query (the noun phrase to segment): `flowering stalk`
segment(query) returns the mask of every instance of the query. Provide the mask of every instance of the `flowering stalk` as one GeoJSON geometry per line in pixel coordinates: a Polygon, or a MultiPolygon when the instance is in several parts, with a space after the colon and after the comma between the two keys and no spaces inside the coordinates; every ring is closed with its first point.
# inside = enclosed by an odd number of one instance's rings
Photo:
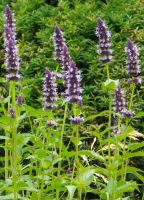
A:
{"type": "Polygon", "coordinates": [[[122,116],[126,117],[130,117],[134,114],[130,111],[128,111],[126,107],[125,108],[126,104],[124,96],[124,91],[119,87],[118,86],[115,90],[114,105],[114,111],[118,113],[122,116]]]}
{"type": "Polygon", "coordinates": [[[98,54],[102,57],[101,58],[102,63],[106,63],[112,61],[112,53],[110,40],[111,34],[108,29],[106,25],[102,19],[100,18],[98,18],[98,26],[96,30],[96,35],[98,36],[99,40],[98,51],[97,49],[98,54]]]}
{"type": "Polygon", "coordinates": [[[126,48],[125,46],[125,51],[127,54],[127,58],[126,62],[128,74],[130,78],[129,81],[130,82],[132,82],[137,85],[137,84],[141,84],[142,81],[140,75],[140,68],[138,56],[139,56],[138,48],[136,46],[130,39],[128,39],[127,44],[126,48]]]}
{"type": "MultiPolygon", "coordinates": [[[[98,18],[98,25],[96,29],[96,34],[98,38],[98,49],[97,51],[100,56],[100,59],[102,63],[106,64],[107,76],[108,82],[110,79],[109,70],[109,66],[108,64],[111,60],[112,62],[112,53],[110,40],[111,34],[106,25],[104,21],[100,18],[98,18]]],[[[111,122],[112,104],[112,94],[110,90],[109,93],[109,112],[108,129],[108,140],[109,138],[108,146],[109,164],[111,163],[111,158],[110,143],[111,131],[110,133],[111,126],[111,122]]]]}
{"type": "Polygon", "coordinates": [[[5,49],[5,62],[7,73],[6,78],[9,80],[18,80],[20,79],[19,70],[19,61],[18,50],[16,44],[16,35],[15,30],[14,15],[11,10],[9,6],[7,4],[5,11],[5,19],[6,19],[4,27],[4,39],[5,45],[4,43],[5,49]]]}
{"type": "Polygon", "coordinates": [[[57,63],[62,64],[63,62],[63,48],[65,44],[65,42],[62,31],[60,29],[58,26],[56,26],[54,31],[53,38],[55,51],[54,52],[55,57],[54,58],[57,63]]]}
{"type": "Polygon", "coordinates": [[[81,81],[80,73],[77,68],[75,63],[72,60],[70,66],[69,70],[66,75],[67,83],[66,96],[66,100],[70,103],[72,104],[73,108],[73,113],[74,117],[70,117],[70,122],[74,124],[74,131],[76,135],[75,134],[76,140],[75,146],[76,152],[75,161],[73,169],[73,175],[74,173],[74,169],[76,164],[77,169],[78,193],[78,200],[82,199],[81,198],[81,193],[80,178],[80,174],[79,157],[79,124],[85,119],[78,115],[79,113],[79,108],[82,104],[82,95],[81,97],[82,90],[80,86],[80,79],[81,81]]]}
{"type": "MultiPolygon", "coordinates": [[[[53,114],[52,110],[57,107],[56,103],[57,97],[56,77],[56,75],[48,69],[46,67],[45,72],[45,74],[43,86],[43,95],[42,104],[43,110],[46,110],[50,112],[51,114],[47,121],[45,125],[46,125],[48,132],[46,135],[46,137],[43,142],[44,142],[44,146],[46,151],[47,151],[48,145],[48,137],[50,133],[51,129],[57,125],[56,121],[53,118],[53,114]]],[[[39,199],[41,199],[43,194],[44,184],[44,180],[42,180],[41,188],[39,192],[39,199]]],[[[43,178],[45,176],[44,171],[42,171],[43,178]]]]}
{"type": "MultiPolygon", "coordinates": [[[[6,77],[10,82],[9,95],[11,98],[12,108],[10,108],[10,101],[8,107],[9,110],[8,111],[13,119],[10,124],[11,128],[12,136],[12,144],[13,148],[12,153],[12,178],[14,186],[14,200],[18,199],[17,198],[17,190],[16,185],[18,173],[17,175],[17,125],[16,121],[17,116],[16,105],[16,100],[15,81],[16,81],[20,79],[19,68],[19,60],[18,51],[16,43],[16,35],[15,28],[14,15],[11,10],[9,6],[7,5],[5,9],[5,14],[4,12],[5,17],[4,34],[5,57],[5,62],[7,74],[6,77]]],[[[7,170],[8,162],[9,158],[7,158],[6,163],[5,162],[7,170]]],[[[4,178],[8,178],[8,173],[6,173],[6,177],[4,178]]],[[[8,156],[8,152],[6,152],[6,156],[8,156]]],[[[6,144],[6,151],[8,149],[6,144]]],[[[8,137],[10,136],[8,135],[7,135],[8,137]]]]}

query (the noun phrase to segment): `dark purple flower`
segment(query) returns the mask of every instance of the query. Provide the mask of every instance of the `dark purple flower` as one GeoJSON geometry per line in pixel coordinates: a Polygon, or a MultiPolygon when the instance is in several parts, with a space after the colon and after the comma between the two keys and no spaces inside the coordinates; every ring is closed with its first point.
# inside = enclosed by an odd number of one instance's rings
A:
{"type": "Polygon", "coordinates": [[[97,51],[100,56],[101,54],[101,60],[103,63],[110,62],[112,59],[112,51],[110,47],[111,47],[110,38],[111,35],[107,27],[104,22],[101,18],[98,18],[98,26],[96,30],[96,35],[98,36],[99,40],[98,50],[97,51]]]}
{"type": "Polygon", "coordinates": [[[64,84],[65,92],[62,93],[62,96],[65,97],[67,96],[66,91],[69,86],[68,85],[68,76],[70,69],[72,61],[72,60],[69,53],[68,48],[65,44],[63,50],[63,58],[62,71],[62,75],[64,83],[63,86],[64,84]]]}
{"type": "Polygon", "coordinates": [[[17,105],[20,106],[23,104],[23,99],[22,95],[19,95],[17,98],[17,105]]]}
{"type": "Polygon", "coordinates": [[[5,51],[5,61],[7,73],[6,78],[9,80],[18,80],[20,79],[19,70],[19,59],[17,46],[15,37],[16,33],[15,30],[14,15],[11,10],[9,6],[7,4],[5,11],[5,19],[6,19],[4,27],[4,33],[5,51]]]}
{"type": "Polygon", "coordinates": [[[138,56],[139,56],[138,48],[136,46],[129,38],[127,42],[127,47],[125,47],[125,50],[127,54],[127,58],[126,62],[128,73],[130,77],[130,80],[134,80],[132,81],[136,84],[141,84],[141,78],[139,77],[140,73],[140,68],[138,56]]]}
{"type": "Polygon", "coordinates": [[[78,117],[70,117],[70,120],[72,124],[79,124],[83,122],[84,120],[84,118],[82,117],[76,116],[78,117]]]}
{"type": "Polygon", "coordinates": [[[15,118],[16,116],[15,112],[13,108],[10,108],[10,116],[11,118],[15,118]]]}
{"type": "Polygon", "coordinates": [[[118,86],[115,90],[114,101],[114,111],[126,117],[131,117],[133,114],[133,112],[127,110],[126,107],[125,99],[123,90],[119,87],[118,86]]]}
{"type": "Polygon", "coordinates": [[[75,63],[72,60],[70,68],[67,74],[67,87],[66,91],[67,101],[71,103],[76,103],[81,106],[82,104],[82,95],[81,97],[82,90],[80,86],[80,79],[81,81],[80,73],[77,68],[75,63]]]}
{"type": "Polygon", "coordinates": [[[43,109],[48,109],[56,107],[55,101],[57,100],[57,95],[56,86],[56,82],[55,84],[56,79],[55,74],[46,68],[45,71],[45,75],[43,87],[43,109]]]}
{"type": "Polygon", "coordinates": [[[63,63],[63,48],[65,44],[65,43],[62,31],[60,29],[58,26],[56,26],[54,32],[53,36],[54,44],[54,49],[55,49],[54,53],[55,57],[55,61],[61,64],[63,63]]]}

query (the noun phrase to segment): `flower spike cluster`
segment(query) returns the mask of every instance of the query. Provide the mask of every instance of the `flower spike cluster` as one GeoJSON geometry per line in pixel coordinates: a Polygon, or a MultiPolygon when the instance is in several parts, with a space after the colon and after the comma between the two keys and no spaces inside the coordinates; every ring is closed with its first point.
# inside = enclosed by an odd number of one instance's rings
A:
{"type": "Polygon", "coordinates": [[[7,73],[6,78],[9,80],[18,80],[20,79],[19,70],[19,59],[17,46],[16,41],[16,36],[14,19],[14,15],[11,10],[9,6],[7,5],[5,9],[5,21],[4,30],[5,54],[5,61],[7,73]]]}
{"type": "Polygon", "coordinates": [[[54,52],[55,57],[55,61],[61,64],[63,63],[63,48],[65,44],[65,39],[64,41],[63,33],[58,26],[56,26],[54,32],[53,36],[54,46],[55,51],[54,52]]]}
{"type": "Polygon", "coordinates": [[[124,91],[119,87],[118,86],[115,90],[114,103],[114,111],[122,115],[123,116],[127,117],[131,117],[133,114],[133,112],[127,110],[126,105],[125,99],[124,96],[124,91]]]}
{"type": "Polygon", "coordinates": [[[128,39],[127,43],[127,47],[125,47],[125,50],[127,54],[127,58],[126,62],[128,73],[131,78],[134,82],[136,84],[141,84],[141,80],[142,81],[140,77],[139,78],[140,71],[139,58],[138,60],[139,53],[137,48],[135,44],[129,39],[128,39]]]}
{"type": "Polygon", "coordinates": [[[55,101],[57,100],[57,99],[56,82],[55,84],[56,79],[55,74],[46,68],[45,71],[45,75],[43,87],[43,107],[44,111],[46,109],[51,109],[56,107],[55,101]]]}
{"type": "Polygon", "coordinates": [[[101,61],[104,63],[110,62],[112,59],[112,51],[110,47],[111,47],[110,38],[111,35],[107,27],[104,22],[101,18],[98,18],[98,26],[96,30],[96,35],[98,36],[99,40],[98,50],[97,51],[98,53],[101,57],[101,61]]]}
{"type": "Polygon", "coordinates": [[[73,103],[77,103],[80,107],[82,104],[82,95],[81,97],[82,90],[80,86],[80,79],[81,81],[80,73],[77,68],[75,63],[72,60],[70,67],[70,68],[67,74],[67,83],[68,83],[67,85],[68,87],[66,91],[67,99],[68,102],[73,103]]]}

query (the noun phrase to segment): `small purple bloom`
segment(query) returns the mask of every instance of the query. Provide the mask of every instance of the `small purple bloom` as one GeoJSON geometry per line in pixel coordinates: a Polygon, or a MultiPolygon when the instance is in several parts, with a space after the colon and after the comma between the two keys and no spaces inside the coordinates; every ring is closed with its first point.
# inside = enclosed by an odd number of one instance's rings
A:
{"type": "Polygon", "coordinates": [[[43,97],[44,95],[42,102],[43,100],[43,107],[44,111],[46,109],[51,109],[56,107],[55,101],[57,100],[57,96],[56,85],[55,80],[56,82],[56,78],[55,74],[46,68],[45,71],[45,75],[43,87],[43,97]]]}
{"type": "Polygon", "coordinates": [[[10,108],[10,116],[11,118],[15,118],[16,116],[15,112],[13,108],[10,108]]]}
{"type": "Polygon", "coordinates": [[[70,120],[72,124],[79,124],[83,122],[84,120],[84,118],[82,117],[76,116],[78,117],[70,117],[70,120]]]}
{"type": "Polygon", "coordinates": [[[53,36],[54,46],[55,51],[54,52],[55,57],[55,61],[61,64],[63,63],[63,48],[65,44],[64,37],[63,38],[63,33],[58,26],[56,26],[54,32],[53,36]]]}
{"type": "Polygon", "coordinates": [[[52,127],[57,126],[57,122],[55,121],[47,121],[46,123],[46,127],[52,127]]]}
{"type": "Polygon", "coordinates": [[[7,73],[6,78],[9,80],[19,80],[21,78],[19,74],[19,59],[17,46],[15,36],[16,36],[15,27],[14,19],[14,15],[11,10],[9,6],[7,4],[5,11],[5,19],[6,19],[4,27],[4,39],[5,45],[4,43],[5,49],[5,61],[7,73]]]}
{"type": "Polygon", "coordinates": [[[125,106],[126,106],[124,94],[124,91],[119,87],[118,86],[115,90],[114,101],[114,111],[126,117],[131,117],[133,114],[133,112],[127,110],[125,106]]]}
{"type": "Polygon", "coordinates": [[[139,77],[140,73],[140,68],[138,56],[139,56],[138,48],[136,46],[129,38],[127,42],[127,47],[125,47],[125,51],[127,54],[127,58],[126,62],[128,73],[130,77],[130,80],[134,80],[132,81],[136,84],[141,84],[141,78],[139,77]]]}
{"type": "Polygon", "coordinates": [[[23,104],[23,99],[22,95],[19,95],[17,98],[17,105],[20,106],[23,104]]]}
{"type": "Polygon", "coordinates": [[[82,104],[82,95],[81,97],[82,90],[80,86],[80,79],[81,81],[80,73],[77,68],[75,63],[72,60],[70,68],[67,74],[67,87],[66,91],[67,101],[71,103],[77,103],[80,107],[82,104]]]}
{"type": "Polygon", "coordinates": [[[101,60],[104,64],[105,63],[112,61],[112,51],[110,47],[111,47],[110,39],[111,35],[106,25],[102,19],[100,18],[98,18],[98,26],[96,30],[96,35],[98,36],[99,40],[98,50],[97,51],[100,56],[101,54],[101,60]]]}

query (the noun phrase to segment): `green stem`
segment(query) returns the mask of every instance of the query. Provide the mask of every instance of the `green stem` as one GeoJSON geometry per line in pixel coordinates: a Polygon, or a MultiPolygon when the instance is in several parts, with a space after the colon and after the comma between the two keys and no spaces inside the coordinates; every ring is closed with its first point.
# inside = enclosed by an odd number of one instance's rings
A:
{"type": "MultiPolygon", "coordinates": [[[[14,200],[17,200],[17,190],[16,186],[17,180],[17,129],[16,120],[15,118],[12,122],[12,144],[13,148],[12,153],[13,168],[12,172],[12,176],[14,187],[13,191],[14,193],[14,200]]],[[[16,105],[16,98],[15,83],[16,82],[12,81],[10,82],[11,88],[11,95],[12,103],[12,107],[14,110],[17,118],[16,105]]]]}
{"type": "MultiPolygon", "coordinates": [[[[9,166],[9,156],[8,141],[10,136],[8,131],[6,130],[5,129],[5,134],[6,138],[5,143],[5,180],[8,179],[9,175],[9,168],[8,170],[9,166]]],[[[1,104],[3,111],[4,115],[7,116],[7,114],[5,108],[3,104],[3,101],[1,104]]]]}
{"type": "MultiPolygon", "coordinates": [[[[111,126],[111,120],[112,106],[112,94],[110,90],[109,92],[109,113],[108,128],[108,151],[109,163],[110,166],[111,162],[111,154],[110,145],[111,131],[110,132],[111,126]]],[[[110,65],[106,64],[107,74],[107,78],[109,82],[110,79],[109,70],[109,66],[110,65]]]]}
{"type": "MultiPolygon", "coordinates": [[[[131,90],[132,90],[129,104],[129,110],[131,110],[133,103],[134,92],[135,88],[135,84],[133,82],[131,85],[131,90]]],[[[123,177],[124,181],[126,178],[126,174],[128,162],[128,159],[127,161],[123,161],[123,167],[125,170],[125,172],[123,177]]],[[[126,143],[126,137],[125,135],[124,142],[124,152],[122,153],[126,154],[125,153],[126,149],[125,151],[126,143]]],[[[128,118],[126,121],[126,130],[128,126],[130,120],[128,118]]]]}
{"type": "Polygon", "coordinates": [[[131,109],[133,102],[134,92],[135,88],[135,84],[133,82],[131,86],[132,90],[129,106],[129,111],[131,109]]]}
{"type": "Polygon", "coordinates": [[[80,168],[79,163],[79,146],[78,148],[79,142],[79,128],[77,124],[76,127],[76,147],[75,145],[76,149],[76,152],[75,161],[77,169],[78,184],[78,200],[81,200],[81,195],[80,180],[80,175],[79,166],[80,168]]]}
{"type": "MultiPolygon", "coordinates": [[[[63,139],[64,132],[66,119],[68,107],[68,105],[66,102],[65,106],[64,115],[62,127],[61,134],[60,142],[59,151],[59,155],[61,159],[62,153],[63,139]]],[[[57,177],[59,178],[60,177],[61,167],[61,160],[58,164],[58,170],[57,177]]],[[[60,192],[58,188],[56,191],[56,200],[59,200],[59,192],[60,192]]]]}

